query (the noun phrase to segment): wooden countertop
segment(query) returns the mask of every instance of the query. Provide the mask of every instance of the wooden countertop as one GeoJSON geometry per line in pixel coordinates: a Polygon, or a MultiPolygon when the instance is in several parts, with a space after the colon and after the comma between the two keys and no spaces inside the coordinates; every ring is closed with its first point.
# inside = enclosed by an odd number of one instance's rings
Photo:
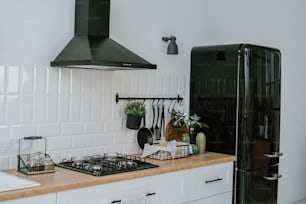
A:
{"type": "Polygon", "coordinates": [[[0,193],[0,201],[20,198],[56,192],[68,190],[82,187],[86,187],[94,185],[104,184],[113,182],[117,182],[125,180],[138,178],[166,173],[198,167],[210,165],[227,162],[235,161],[236,157],[235,156],[217,153],[210,152],[206,152],[206,153],[173,160],[168,160],[162,161],[151,159],[147,159],[147,161],[156,164],[160,166],[156,168],[137,171],[123,173],[112,175],[97,177],[61,168],[56,167],[56,172],[47,174],[33,175],[28,176],[18,172],[15,170],[9,170],[5,172],[34,181],[41,183],[40,187],[29,188],[25,189],[5,192],[0,193]]]}

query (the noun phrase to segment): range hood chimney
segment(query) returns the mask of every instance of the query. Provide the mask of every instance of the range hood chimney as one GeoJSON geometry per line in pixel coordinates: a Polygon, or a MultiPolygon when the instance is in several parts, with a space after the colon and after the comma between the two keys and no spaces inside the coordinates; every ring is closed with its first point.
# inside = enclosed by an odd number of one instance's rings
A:
{"type": "Polygon", "coordinates": [[[51,62],[51,66],[74,68],[105,69],[113,70],[128,69],[156,69],[156,65],[152,64],[113,40],[109,38],[110,3],[110,0],[76,0],[75,7],[75,35],[57,57],[51,62]]]}

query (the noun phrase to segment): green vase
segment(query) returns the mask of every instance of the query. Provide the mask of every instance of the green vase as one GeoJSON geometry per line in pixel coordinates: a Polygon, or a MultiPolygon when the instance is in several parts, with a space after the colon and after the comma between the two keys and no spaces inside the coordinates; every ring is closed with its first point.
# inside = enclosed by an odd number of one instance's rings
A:
{"type": "Polygon", "coordinates": [[[131,115],[127,115],[126,127],[130,129],[137,130],[140,128],[140,125],[142,117],[138,116],[131,115]]]}
{"type": "Polygon", "coordinates": [[[200,132],[199,132],[196,137],[196,145],[197,145],[199,149],[199,153],[204,153],[206,148],[206,137],[204,133],[200,132]]]}

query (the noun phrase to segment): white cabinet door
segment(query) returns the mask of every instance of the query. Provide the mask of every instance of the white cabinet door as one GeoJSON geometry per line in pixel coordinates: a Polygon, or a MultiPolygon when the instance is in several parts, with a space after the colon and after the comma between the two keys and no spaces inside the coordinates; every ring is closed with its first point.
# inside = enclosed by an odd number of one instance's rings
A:
{"type": "Polygon", "coordinates": [[[150,177],[150,182],[146,182],[148,183],[147,189],[148,188],[150,194],[154,193],[154,195],[148,196],[147,197],[146,204],[161,204],[165,203],[170,204],[177,204],[181,203],[183,194],[182,187],[183,185],[182,180],[183,176],[183,172],[176,172],[174,173],[163,174],[156,176],[154,176],[150,177]]]}
{"type": "Polygon", "coordinates": [[[88,187],[77,189],[60,192],[57,193],[57,204],[66,204],[70,203],[77,204],[106,204],[117,203],[119,204],[122,199],[131,196],[138,196],[147,192],[143,188],[143,186],[135,186],[134,182],[128,181],[124,181],[122,182],[118,182],[102,185],[88,187]]]}
{"type": "Polygon", "coordinates": [[[180,203],[181,199],[181,186],[180,173],[176,172],[174,173],[164,174],[155,176],[151,176],[142,178],[119,182],[90,187],[83,188],[66,191],[58,193],[57,204],[65,204],[69,203],[78,204],[112,204],[110,203],[118,204],[122,201],[126,199],[139,199],[143,198],[146,200],[146,204],[159,204],[163,203],[172,204],[176,204],[180,203]]]}
{"type": "Polygon", "coordinates": [[[202,199],[189,202],[185,203],[188,204],[231,204],[232,202],[232,192],[228,192],[223,194],[213,196],[206,198],[204,198],[202,199]]]}
{"type": "Polygon", "coordinates": [[[229,162],[225,163],[214,165],[202,167],[188,170],[187,176],[185,180],[186,185],[183,186],[186,188],[187,196],[187,201],[196,200],[215,195],[227,192],[232,191],[233,183],[233,162],[229,162]]]}
{"type": "Polygon", "coordinates": [[[5,201],[0,201],[1,204],[37,204],[56,204],[56,193],[53,193],[44,195],[36,196],[35,196],[23,198],[11,200],[5,201]]]}

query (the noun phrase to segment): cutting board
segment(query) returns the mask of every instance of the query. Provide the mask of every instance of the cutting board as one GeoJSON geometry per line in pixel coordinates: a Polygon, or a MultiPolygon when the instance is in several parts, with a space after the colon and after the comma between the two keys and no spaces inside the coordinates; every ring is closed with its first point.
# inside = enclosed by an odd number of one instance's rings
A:
{"type": "Polygon", "coordinates": [[[26,179],[9,174],[4,172],[0,172],[0,192],[3,192],[12,190],[16,190],[26,188],[36,187],[41,185],[40,183],[36,182],[26,179]]]}

